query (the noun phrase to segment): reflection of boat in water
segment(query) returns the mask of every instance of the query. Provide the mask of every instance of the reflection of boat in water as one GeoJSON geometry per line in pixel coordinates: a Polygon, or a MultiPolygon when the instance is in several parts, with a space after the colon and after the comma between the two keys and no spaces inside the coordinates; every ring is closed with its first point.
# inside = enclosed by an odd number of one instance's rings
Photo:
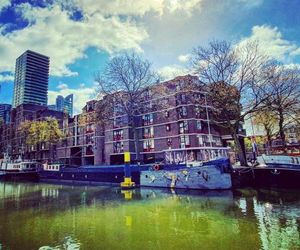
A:
{"type": "Polygon", "coordinates": [[[4,159],[0,160],[0,179],[9,180],[36,180],[38,177],[37,173],[38,163],[33,161],[29,161],[23,160],[20,158],[14,161],[12,161],[8,155],[4,153],[4,159]]]}
{"type": "Polygon", "coordinates": [[[173,157],[167,156],[166,159],[167,164],[162,166],[156,164],[152,169],[141,171],[140,180],[140,186],[157,187],[191,189],[229,189],[232,187],[230,174],[231,170],[230,163],[228,158],[218,158],[221,157],[227,156],[227,148],[206,148],[204,152],[204,156],[207,156],[207,162],[195,161],[175,165],[173,161],[177,161],[178,157],[178,151],[172,152],[174,156],[173,157]]]}
{"type": "Polygon", "coordinates": [[[260,164],[254,167],[244,168],[239,168],[234,171],[232,176],[233,180],[234,186],[240,187],[247,186],[269,188],[300,188],[300,157],[289,156],[279,155],[263,155],[258,158],[258,163],[260,164]]]}

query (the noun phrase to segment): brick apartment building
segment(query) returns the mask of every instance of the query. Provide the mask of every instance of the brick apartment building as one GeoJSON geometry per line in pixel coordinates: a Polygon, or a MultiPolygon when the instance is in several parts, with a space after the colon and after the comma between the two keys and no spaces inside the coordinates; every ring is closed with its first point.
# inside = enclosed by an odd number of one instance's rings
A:
{"type": "MultiPolygon", "coordinates": [[[[171,162],[180,162],[188,160],[201,160],[206,158],[208,153],[207,148],[215,147],[214,154],[223,156],[224,152],[220,147],[226,146],[225,140],[230,139],[229,135],[210,121],[209,116],[210,105],[205,91],[196,91],[185,86],[191,86],[199,81],[197,77],[186,75],[155,85],[145,93],[140,113],[135,117],[134,122],[137,138],[137,146],[138,150],[137,161],[147,163],[160,162],[167,158],[171,162]],[[151,91],[155,92],[154,89],[163,86],[163,91],[159,91],[159,95],[151,95],[151,91]]],[[[14,136],[14,132],[21,121],[28,119],[37,119],[48,115],[59,119],[61,128],[66,136],[55,147],[56,159],[74,165],[87,165],[118,164],[123,162],[123,152],[130,151],[134,160],[136,155],[134,135],[134,130],[128,123],[128,118],[119,108],[115,107],[110,119],[108,119],[105,126],[97,124],[97,100],[88,101],[81,114],[67,119],[62,112],[51,111],[46,108],[42,109],[32,110],[32,114],[22,107],[12,110],[17,114],[12,116],[13,126],[2,134],[2,145],[13,145],[13,154],[20,152],[20,141],[14,136]],[[8,143],[10,138],[15,143],[8,143]]],[[[46,150],[39,154],[41,147],[33,152],[26,148],[26,155],[32,159],[45,160],[50,153],[46,150]]]]}
{"type": "MultiPolygon", "coordinates": [[[[34,146],[30,146],[26,145],[25,141],[18,129],[22,122],[27,121],[32,121],[43,120],[49,117],[52,117],[56,119],[61,123],[62,123],[65,114],[62,112],[54,111],[50,110],[45,106],[34,104],[23,104],[12,109],[11,114],[11,119],[9,124],[5,124],[1,127],[0,140],[0,148],[3,153],[8,153],[13,159],[17,159],[20,155],[25,159],[32,159],[41,161],[50,159],[50,145],[46,143],[34,146]]],[[[55,158],[56,145],[51,145],[54,150],[54,156],[55,158]]]]}
{"type": "MultiPolygon", "coordinates": [[[[197,77],[187,75],[159,84],[164,86],[164,93],[154,97],[145,93],[144,104],[140,114],[135,117],[135,129],[137,129],[138,139],[138,148],[139,152],[138,161],[143,162],[161,162],[167,156],[199,160],[205,158],[206,150],[207,147],[221,147],[226,145],[225,139],[230,139],[230,136],[223,130],[210,123],[209,118],[209,106],[205,91],[200,91],[196,92],[191,89],[184,88],[185,84],[189,86],[197,81],[197,77]],[[167,104],[157,108],[158,99],[167,104]]],[[[58,149],[58,159],[65,160],[71,164],[84,165],[118,164],[123,162],[123,152],[128,151],[135,157],[134,132],[132,127],[128,125],[128,118],[117,106],[104,128],[96,123],[97,115],[96,117],[97,101],[90,101],[83,109],[82,114],[74,116],[75,117],[64,122],[64,129],[67,130],[68,138],[58,149]]],[[[221,155],[223,152],[216,148],[216,153],[221,155]]]]}

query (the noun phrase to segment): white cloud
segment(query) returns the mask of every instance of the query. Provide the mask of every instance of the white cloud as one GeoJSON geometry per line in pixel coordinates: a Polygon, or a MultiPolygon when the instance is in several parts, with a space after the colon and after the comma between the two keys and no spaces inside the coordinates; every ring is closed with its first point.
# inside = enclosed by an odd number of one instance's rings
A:
{"type": "Polygon", "coordinates": [[[56,87],[59,89],[67,89],[68,87],[68,85],[64,83],[58,83],[60,84],[56,87]]]}
{"type": "Polygon", "coordinates": [[[14,81],[14,76],[11,74],[0,74],[0,82],[14,81]]]}
{"type": "Polygon", "coordinates": [[[0,0],[0,12],[7,7],[10,6],[11,2],[10,0],[0,0]]]}
{"type": "Polygon", "coordinates": [[[162,80],[169,80],[175,78],[176,76],[180,76],[185,75],[189,73],[188,69],[185,68],[181,66],[174,64],[175,65],[171,65],[163,67],[158,70],[158,72],[162,78],[162,80]]]}
{"type": "Polygon", "coordinates": [[[73,72],[67,67],[78,59],[85,57],[85,51],[88,47],[92,47],[112,53],[116,51],[127,49],[133,49],[141,51],[140,43],[147,38],[147,33],[144,28],[131,19],[125,19],[115,16],[106,17],[100,14],[96,14],[89,16],[85,16],[81,21],[76,21],[71,19],[68,12],[61,9],[58,5],[54,5],[44,8],[33,7],[29,4],[21,4],[16,9],[21,13],[23,17],[29,21],[29,25],[23,29],[0,35],[0,71],[13,71],[16,58],[26,50],[31,49],[40,53],[50,56],[50,75],[61,76],[77,75],[77,72],[73,72]]]}
{"type": "Polygon", "coordinates": [[[286,61],[290,60],[290,56],[294,56],[300,54],[300,50],[298,46],[292,42],[284,39],[281,32],[279,31],[277,27],[272,27],[265,25],[261,26],[254,26],[252,29],[252,34],[248,37],[241,40],[240,45],[245,45],[247,42],[256,41],[258,42],[261,52],[278,60],[282,61],[286,61]]]}
{"type": "Polygon", "coordinates": [[[150,12],[155,13],[161,16],[162,15],[168,13],[173,13],[177,11],[183,11],[188,14],[190,14],[195,10],[200,8],[203,0],[125,0],[109,0],[111,1],[103,0],[71,0],[67,1],[63,0],[56,0],[60,5],[67,9],[78,9],[82,11],[86,15],[93,15],[97,13],[104,15],[121,15],[138,16],[142,16],[150,12]]]}
{"type": "Polygon", "coordinates": [[[191,54],[186,54],[182,55],[179,55],[178,58],[179,61],[184,63],[188,62],[191,56],[191,54]]]}
{"type": "Polygon", "coordinates": [[[66,96],[70,94],[74,94],[74,101],[73,99],[74,107],[74,114],[82,113],[81,112],[82,108],[85,106],[86,102],[94,98],[96,93],[96,89],[92,87],[86,88],[88,87],[84,88],[73,89],[69,88],[64,88],[57,91],[49,90],[48,93],[48,103],[50,104],[54,104],[58,95],[66,96]]]}

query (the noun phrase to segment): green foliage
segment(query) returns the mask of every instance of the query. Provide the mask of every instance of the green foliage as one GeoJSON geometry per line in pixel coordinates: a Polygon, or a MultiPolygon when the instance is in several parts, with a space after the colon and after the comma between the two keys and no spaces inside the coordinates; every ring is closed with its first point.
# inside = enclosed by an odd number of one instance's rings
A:
{"type": "Polygon", "coordinates": [[[55,143],[59,141],[59,140],[63,138],[63,132],[60,130],[58,121],[56,119],[52,118],[47,118],[46,120],[42,121],[26,121],[21,124],[19,128],[19,131],[21,134],[25,139],[26,144],[29,145],[33,146],[38,144],[46,142],[51,143],[55,143]]]}
{"type": "MultiPolygon", "coordinates": [[[[262,136],[256,136],[255,139],[255,141],[257,145],[259,148],[263,147],[263,146],[265,143],[265,138],[262,136]]],[[[247,151],[251,151],[252,149],[252,139],[248,137],[249,138],[245,138],[244,140],[245,146],[247,150],[247,151]]]]}

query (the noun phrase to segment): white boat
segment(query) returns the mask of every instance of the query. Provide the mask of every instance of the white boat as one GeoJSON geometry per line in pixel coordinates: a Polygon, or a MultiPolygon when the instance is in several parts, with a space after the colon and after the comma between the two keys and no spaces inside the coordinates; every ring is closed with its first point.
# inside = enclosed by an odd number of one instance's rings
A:
{"type": "Polygon", "coordinates": [[[258,161],[260,167],[267,167],[286,168],[299,168],[300,170],[300,157],[295,156],[279,155],[267,155],[263,154],[262,156],[258,157],[257,161],[258,161]]]}
{"type": "Polygon", "coordinates": [[[8,154],[4,154],[4,158],[2,159],[0,159],[0,171],[3,172],[21,172],[36,171],[38,166],[38,163],[34,161],[32,161],[22,160],[20,156],[17,160],[11,160],[8,154]]]}

